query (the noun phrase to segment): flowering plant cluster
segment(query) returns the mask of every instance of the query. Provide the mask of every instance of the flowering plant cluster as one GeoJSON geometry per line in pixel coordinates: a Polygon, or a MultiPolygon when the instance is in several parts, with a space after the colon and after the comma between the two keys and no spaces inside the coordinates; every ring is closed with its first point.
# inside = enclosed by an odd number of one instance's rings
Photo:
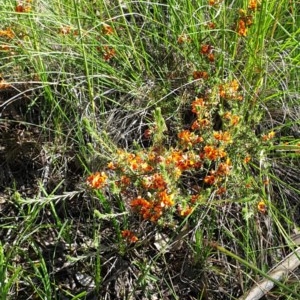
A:
{"type": "MultiPolygon", "coordinates": [[[[115,158],[107,164],[105,170],[91,174],[87,179],[88,186],[95,189],[108,189],[120,193],[128,208],[140,216],[142,220],[163,224],[174,220],[174,216],[181,217],[189,216],[192,212],[198,208],[205,199],[205,195],[213,193],[219,197],[225,196],[227,192],[226,185],[233,167],[227,150],[233,143],[235,130],[239,123],[240,117],[229,111],[224,111],[221,116],[224,124],[224,130],[214,130],[214,108],[215,104],[212,100],[215,94],[211,93],[194,99],[191,104],[190,110],[195,119],[189,127],[178,132],[176,145],[172,147],[164,144],[163,133],[168,129],[158,108],[154,114],[154,125],[146,130],[145,136],[152,141],[152,147],[130,151],[119,149],[115,158]]],[[[239,84],[235,79],[213,88],[212,90],[217,90],[219,95],[218,101],[231,101],[238,102],[242,100],[242,96],[239,90],[239,84]]],[[[131,235],[124,231],[127,240],[136,241],[135,237],[131,240],[131,235]]]]}

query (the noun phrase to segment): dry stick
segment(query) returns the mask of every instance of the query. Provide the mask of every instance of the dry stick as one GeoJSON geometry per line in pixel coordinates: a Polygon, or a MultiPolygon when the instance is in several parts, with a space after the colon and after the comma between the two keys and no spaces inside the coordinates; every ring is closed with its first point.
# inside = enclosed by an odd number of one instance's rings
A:
{"type": "Polygon", "coordinates": [[[292,294],[296,299],[300,299],[300,295],[279,281],[284,275],[293,270],[300,265],[299,254],[300,256],[300,247],[290,254],[272,269],[268,274],[262,271],[258,268],[253,265],[230,251],[219,245],[215,242],[209,242],[210,246],[230,257],[234,258],[242,264],[250,268],[258,273],[266,279],[262,280],[258,287],[256,287],[250,290],[251,296],[248,292],[237,300],[258,300],[270,290],[275,284],[285,290],[292,294]],[[252,293],[253,290],[256,290],[257,297],[254,292],[252,293]]]}
{"type": "MultiPolygon", "coordinates": [[[[268,273],[269,276],[275,280],[279,281],[283,279],[287,274],[297,268],[300,264],[300,246],[296,250],[288,255],[272,268],[268,273]]],[[[258,283],[257,286],[252,287],[249,291],[239,298],[239,300],[257,300],[264,296],[264,295],[274,287],[274,281],[265,278],[258,283]]],[[[291,238],[296,245],[300,245],[300,234],[295,234],[291,238]]]]}
{"type": "Polygon", "coordinates": [[[268,272],[268,276],[270,276],[273,280],[266,278],[262,280],[255,286],[238,299],[240,300],[258,300],[274,287],[275,283],[275,280],[278,281],[282,280],[288,273],[292,271],[300,265],[299,254],[300,256],[300,246],[295,251],[291,253],[287,256],[268,272]]]}

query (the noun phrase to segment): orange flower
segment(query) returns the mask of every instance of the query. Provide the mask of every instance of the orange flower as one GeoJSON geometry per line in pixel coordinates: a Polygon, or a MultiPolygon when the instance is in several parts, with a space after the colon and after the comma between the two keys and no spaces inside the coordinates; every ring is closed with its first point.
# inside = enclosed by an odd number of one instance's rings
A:
{"type": "Polygon", "coordinates": [[[204,153],[203,153],[200,155],[210,160],[216,160],[218,158],[222,158],[226,156],[227,155],[225,151],[224,150],[220,148],[216,148],[212,146],[205,146],[204,149],[204,153]]]}
{"type": "Polygon", "coordinates": [[[1,76],[0,74],[0,90],[6,89],[10,87],[12,86],[4,80],[1,76]]]}
{"type": "Polygon", "coordinates": [[[103,56],[105,61],[109,61],[111,59],[116,56],[116,52],[114,48],[106,46],[104,46],[104,56],[103,56]]]}
{"type": "Polygon", "coordinates": [[[255,11],[257,9],[258,5],[257,0],[250,0],[248,7],[249,9],[255,11]]]}
{"type": "Polygon", "coordinates": [[[231,142],[232,140],[229,132],[227,131],[223,132],[221,131],[219,132],[214,132],[213,135],[215,139],[220,141],[227,142],[231,142]]]}
{"type": "Polygon", "coordinates": [[[204,178],[204,182],[210,185],[213,185],[215,183],[216,179],[217,178],[213,175],[208,175],[204,178]]]}
{"type": "Polygon", "coordinates": [[[102,28],[102,33],[105,35],[110,35],[114,34],[114,30],[113,29],[110,25],[104,24],[102,28]]]}
{"type": "Polygon", "coordinates": [[[196,114],[200,112],[201,108],[203,109],[205,107],[205,103],[203,98],[196,98],[192,103],[192,112],[196,114]]]}
{"type": "Polygon", "coordinates": [[[266,180],[263,180],[263,184],[267,186],[268,184],[269,186],[270,181],[268,179],[264,179],[266,180]]]}
{"type": "Polygon", "coordinates": [[[150,172],[153,170],[153,167],[146,162],[144,162],[140,164],[140,170],[143,172],[149,173],[150,172]]]}
{"type": "Polygon", "coordinates": [[[236,115],[233,115],[230,122],[232,126],[235,126],[239,123],[240,117],[236,115]]]}
{"type": "Polygon", "coordinates": [[[194,130],[200,129],[200,125],[198,121],[197,119],[196,122],[195,120],[191,126],[191,129],[194,130]]]}
{"type": "Polygon", "coordinates": [[[216,160],[218,158],[218,154],[216,149],[212,146],[205,146],[204,149],[204,157],[205,157],[211,160],[216,160]]]}
{"type": "Polygon", "coordinates": [[[147,208],[151,207],[150,202],[145,199],[141,197],[138,197],[132,200],[130,205],[133,207],[140,206],[146,207],[147,208]]]}
{"type": "Polygon", "coordinates": [[[202,163],[196,160],[196,159],[195,155],[187,153],[182,156],[181,160],[179,160],[176,164],[177,168],[182,171],[188,170],[194,168],[200,168],[202,165],[202,163]]]}
{"type": "Polygon", "coordinates": [[[24,1],[27,3],[22,3],[20,2],[16,5],[15,10],[18,13],[30,12],[31,10],[30,1],[24,1]]]}
{"type": "Polygon", "coordinates": [[[97,172],[95,173],[90,175],[87,179],[87,184],[91,187],[95,189],[98,189],[103,188],[106,183],[107,179],[107,175],[103,172],[97,172]]]}
{"type": "Polygon", "coordinates": [[[218,195],[222,195],[222,194],[226,193],[226,188],[224,187],[219,187],[219,190],[218,188],[217,193],[218,195]]]}
{"type": "Polygon", "coordinates": [[[141,216],[146,220],[150,220],[151,222],[155,222],[161,217],[163,212],[162,213],[163,207],[167,204],[169,204],[168,199],[164,194],[160,195],[163,197],[162,200],[155,203],[147,201],[146,199],[139,197],[133,200],[132,200],[130,205],[135,209],[137,209],[141,216]],[[166,203],[164,202],[163,201],[166,201],[166,203]]]}
{"type": "Polygon", "coordinates": [[[143,134],[144,138],[146,139],[150,139],[153,134],[153,130],[149,128],[145,130],[143,134]]]}
{"type": "Polygon", "coordinates": [[[208,119],[202,119],[198,120],[198,122],[199,123],[201,128],[204,128],[209,126],[210,124],[210,120],[208,119]]]}
{"type": "Polygon", "coordinates": [[[220,176],[225,176],[229,174],[230,172],[231,165],[230,162],[222,163],[219,164],[217,169],[216,174],[220,176]]]}
{"type": "Polygon", "coordinates": [[[213,53],[209,53],[207,56],[210,62],[214,62],[215,61],[215,57],[213,53]]]}
{"type": "Polygon", "coordinates": [[[229,92],[232,93],[237,92],[239,88],[239,84],[237,80],[236,79],[232,80],[229,84],[229,92]]]}
{"type": "Polygon", "coordinates": [[[267,212],[267,207],[264,201],[260,201],[257,206],[258,211],[259,211],[264,214],[267,212]]]}
{"type": "Polygon", "coordinates": [[[136,155],[131,153],[127,155],[126,160],[127,160],[127,164],[129,164],[130,168],[134,171],[138,170],[140,167],[144,162],[142,158],[138,155],[136,155]]]}
{"type": "Polygon", "coordinates": [[[206,45],[202,45],[201,48],[200,53],[204,55],[208,55],[210,52],[211,54],[211,52],[213,48],[211,45],[205,44],[206,45]]]}
{"type": "Polygon", "coordinates": [[[193,77],[195,80],[200,79],[208,79],[208,77],[209,77],[207,72],[203,71],[194,71],[193,73],[193,77]]]}
{"type": "MultiPolygon", "coordinates": [[[[230,121],[230,125],[235,126],[239,123],[240,119],[241,118],[237,115],[232,115],[231,112],[225,112],[223,116],[223,118],[228,120],[230,121]]],[[[222,95],[225,95],[225,91],[224,94],[222,95]]]]}
{"type": "Polygon", "coordinates": [[[126,240],[131,243],[135,243],[139,240],[138,239],[134,234],[132,231],[128,230],[125,230],[121,231],[121,233],[122,237],[126,239],[126,240]]]}
{"type": "Polygon", "coordinates": [[[148,217],[144,219],[148,219],[152,222],[157,222],[158,220],[162,215],[162,211],[160,207],[157,206],[154,208],[158,210],[156,212],[151,214],[149,217],[148,217]]]}
{"type": "Polygon", "coordinates": [[[181,160],[183,155],[182,151],[173,149],[170,153],[168,157],[166,159],[166,164],[170,164],[174,162],[176,163],[177,162],[181,160]]]}
{"type": "Polygon", "coordinates": [[[214,62],[215,58],[213,52],[212,54],[213,47],[211,45],[205,44],[206,45],[202,45],[201,48],[200,52],[201,54],[206,56],[210,62],[214,62]]]}
{"type": "Polygon", "coordinates": [[[0,45],[0,51],[6,51],[6,52],[11,50],[12,47],[9,45],[0,45]]]}
{"type": "Polygon", "coordinates": [[[167,186],[167,184],[162,175],[163,174],[157,173],[154,174],[148,178],[149,182],[149,188],[153,189],[162,190],[166,188],[167,186]]]}
{"type": "Polygon", "coordinates": [[[216,28],[216,24],[212,22],[208,22],[206,25],[209,27],[207,28],[214,29],[216,28]]]}
{"type": "MultiPolygon", "coordinates": [[[[224,113],[223,116],[224,119],[231,120],[232,116],[232,113],[228,111],[224,113]]],[[[221,85],[219,88],[219,93],[221,89],[221,85]]]]}
{"type": "Polygon", "coordinates": [[[201,198],[199,194],[196,194],[191,196],[190,203],[194,204],[199,201],[200,197],[201,198]]]}
{"type": "Polygon", "coordinates": [[[178,133],[178,137],[181,141],[182,143],[188,145],[186,146],[190,146],[194,144],[201,143],[203,140],[203,138],[192,132],[188,130],[184,130],[178,133]]]}
{"type": "Polygon", "coordinates": [[[107,168],[111,170],[115,170],[117,167],[117,165],[115,163],[111,161],[111,163],[110,161],[107,165],[107,168]]]}
{"type": "Polygon", "coordinates": [[[239,100],[242,100],[242,97],[238,94],[239,84],[237,80],[235,79],[225,84],[219,86],[219,94],[221,98],[233,99],[235,98],[239,100]]]}
{"type": "Polygon", "coordinates": [[[173,195],[168,194],[166,191],[166,190],[159,192],[158,195],[160,202],[161,207],[170,207],[174,205],[174,202],[172,198],[173,198],[173,195]]]}
{"type": "Polygon", "coordinates": [[[122,175],[121,178],[121,184],[124,186],[129,186],[131,182],[131,180],[128,176],[124,175],[122,175]]]}
{"type": "Polygon", "coordinates": [[[223,1],[221,0],[209,0],[208,3],[210,6],[215,6],[221,3],[223,1]]]}
{"type": "Polygon", "coordinates": [[[244,20],[243,19],[239,19],[237,27],[237,31],[240,36],[246,37],[247,35],[248,27],[247,29],[246,24],[244,20]]]}
{"type": "Polygon", "coordinates": [[[0,36],[5,37],[11,39],[12,39],[16,36],[15,35],[11,28],[8,28],[4,30],[0,30],[0,36]]]}
{"type": "Polygon", "coordinates": [[[250,27],[253,23],[253,16],[251,15],[246,15],[248,16],[243,16],[245,17],[241,18],[245,23],[247,27],[250,27]]]}
{"type": "Polygon", "coordinates": [[[192,41],[191,40],[189,36],[185,34],[181,35],[180,35],[177,40],[178,44],[188,43],[192,41]]]}
{"type": "Polygon", "coordinates": [[[250,162],[251,158],[250,156],[246,156],[244,159],[244,163],[246,164],[250,162]]]}
{"type": "Polygon", "coordinates": [[[59,34],[66,35],[70,34],[71,32],[71,26],[64,26],[59,29],[59,34]]]}
{"type": "Polygon", "coordinates": [[[275,133],[276,132],[272,131],[267,134],[262,136],[262,140],[265,141],[269,141],[269,140],[274,138],[275,137],[275,133]]]}
{"type": "Polygon", "coordinates": [[[178,214],[182,217],[185,217],[191,214],[193,210],[193,208],[189,206],[185,207],[186,208],[181,208],[179,205],[177,209],[178,214]]]}
{"type": "Polygon", "coordinates": [[[191,143],[192,135],[192,133],[188,130],[182,130],[182,131],[178,133],[178,138],[184,143],[191,143]]]}

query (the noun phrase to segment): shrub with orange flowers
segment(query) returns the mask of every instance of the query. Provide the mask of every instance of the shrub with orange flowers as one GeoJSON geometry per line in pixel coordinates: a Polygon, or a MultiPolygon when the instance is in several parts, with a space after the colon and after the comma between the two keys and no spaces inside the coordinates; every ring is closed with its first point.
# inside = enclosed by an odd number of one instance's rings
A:
{"type": "MultiPolygon", "coordinates": [[[[233,168],[227,150],[231,145],[234,138],[234,126],[228,126],[227,130],[213,131],[214,118],[213,109],[215,103],[211,102],[212,94],[208,94],[196,98],[191,104],[191,113],[195,116],[195,120],[189,129],[179,130],[176,145],[168,146],[164,144],[164,133],[167,129],[162,116],[158,109],[154,112],[154,125],[148,138],[154,145],[147,147],[130,151],[122,149],[118,150],[113,161],[107,163],[106,171],[98,172],[89,176],[87,182],[89,186],[96,189],[114,186],[118,188],[118,192],[127,204],[126,207],[130,207],[133,213],[138,214],[142,220],[160,224],[164,224],[166,219],[170,220],[176,215],[182,217],[190,216],[196,211],[199,204],[198,199],[203,199],[201,195],[215,191],[219,198],[226,194],[227,190],[225,184],[230,176],[233,168]],[[197,178],[197,184],[191,181],[185,181],[190,176],[197,178]]],[[[222,85],[223,96],[227,98],[238,97],[238,87],[237,80],[222,85]]],[[[238,116],[224,113],[223,121],[232,121],[233,115],[238,121],[238,116]]],[[[213,90],[219,91],[217,85],[213,90]]]]}

